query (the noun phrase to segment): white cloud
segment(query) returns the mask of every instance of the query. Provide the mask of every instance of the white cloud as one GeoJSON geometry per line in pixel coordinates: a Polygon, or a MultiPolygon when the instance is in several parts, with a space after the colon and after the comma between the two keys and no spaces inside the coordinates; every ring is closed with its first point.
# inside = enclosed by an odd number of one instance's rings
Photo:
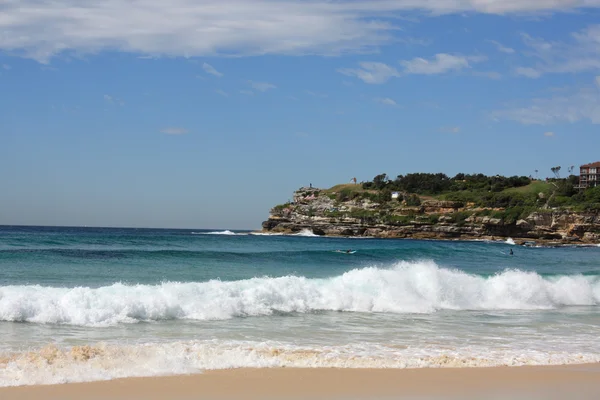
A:
{"type": "Polygon", "coordinates": [[[496,47],[498,51],[508,54],[512,54],[516,52],[515,51],[513,48],[507,47],[496,41],[492,40],[489,41],[489,42],[494,44],[496,47]]]}
{"type": "Polygon", "coordinates": [[[316,0],[311,1],[299,0],[169,0],[141,0],[134,2],[127,0],[50,0],[3,1],[0,19],[0,49],[44,62],[63,52],[82,54],[107,50],[154,56],[195,56],[284,54],[301,55],[308,54],[329,55],[370,51],[381,45],[404,39],[396,24],[406,11],[415,10],[435,15],[447,13],[477,12],[491,14],[566,11],[581,7],[600,8],[600,0],[342,0],[338,1],[316,0]]]}
{"type": "Polygon", "coordinates": [[[202,67],[206,73],[213,75],[217,77],[222,77],[223,75],[224,74],[218,71],[212,66],[209,64],[205,62],[202,65],[202,67]]]}
{"type": "Polygon", "coordinates": [[[375,98],[377,99],[373,99],[377,102],[384,105],[395,107],[399,105],[393,99],[389,98],[375,98]]]}
{"type": "Polygon", "coordinates": [[[554,137],[555,135],[555,133],[551,131],[548,131],[544,133],[544,136],[547,137],[554,137]]]}
{"type": "Polygon", "coordinates": [[[216,93],[224,97],[228,97],[229,95],[228,93],[220,89],[216,89],[218,90],[215,90],[215,94],[216,93]]]}
{"type": "Polygon", "coordinates": [[[488,58],[480,56],[471,56],[467,57],[463,56],[459,56],[443,53],[435,54],[434,60],[427,60],[423,58],[418,58],[408,61],[400,61],[404,68],[404,73],[409,74],[424,74],[428,75],[445,73],[454,70],[458,70],[471,67],[470,63],[475,63],[484,61],[488,58]]]}
{"type": "Polygon", "coordinates": [[[188,132],[188,130],[184,128],[176,127],[168,127],[163,129],[159,132],[169,135],[180,135],[187,134],[188,132]]]}
{"type": "Polygon", "coordinates": [[[258,82],[249,80],[248,82],[252,88],[259,91],[264,92],[268,91],[268,90],[277,88],[278,87],[273,84],[265,82],[258,82]]]}
{"type": "Polygon", "coordinates": [[[585,87],[587,88],[572,89],[566,94],[557,95],[547,98],[535,98],[525,105],[508,107],[503,110],[499,110],[492,113],[492,117],[498,120],[512,120],[525,125],[550,125],[560,123],[573,123],[581,121],[587,121],[593,124],[600,124],[600,90],[596,87],[585,87]]]}
{"type": "Polygon", "coordinates": [[[535,79],[539,78],[542,74],[541,72],[536,70],[536,69],[528,67],[519,67],[515,69],[515,73],[518,75],[524,76],[530,78],[535,79]]]}
{"type": "Polygon", "coordinates": [[[7,64],[3,64],[1,65],[3,69],[8,70],[12,69],[11,68],[11,66],[7,64]]]}
{"type": "Polygon", "coordinates": [[[112,96],[105,94],[103,97],[105,101],[112,102],[112,96]]]}
{"type": "Polygon", "coordinates": [[[337,71],[348,76],[354,76],[362,80],[366,83],[373,84],[381,84],[393,77],[399,77],[400,73],[394,68],[386,64],[378,62],[360,62],[359,65],[361,68],[356,69],[342,68],[337,71]]]}

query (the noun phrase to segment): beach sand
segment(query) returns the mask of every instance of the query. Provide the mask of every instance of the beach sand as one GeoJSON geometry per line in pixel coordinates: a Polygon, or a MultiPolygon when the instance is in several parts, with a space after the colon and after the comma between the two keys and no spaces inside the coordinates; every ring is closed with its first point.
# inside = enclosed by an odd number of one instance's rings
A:
{"type": "Polygon", "coordinates": [[[0,400],[25,399],[63,400],[80,399],[241,399],[570,399],[600,399],[600,363],[567,366],[474,368],[448,369],[306,369],[279,368],[275,369],[239,369],[207,371],[203,374],[180,376],[118,379],[110,381],[0,388],[0,400]]]}

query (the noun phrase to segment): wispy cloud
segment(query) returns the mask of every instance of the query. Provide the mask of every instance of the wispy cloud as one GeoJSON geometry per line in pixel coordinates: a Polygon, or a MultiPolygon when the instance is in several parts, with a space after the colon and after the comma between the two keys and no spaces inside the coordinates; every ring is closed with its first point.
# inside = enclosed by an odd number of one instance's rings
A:
{"type": "Polygon", "coordinates": [[[502,78],[502,76],[500,73],[493,71],[473,71],[472,75],[476,76],[490,79],[494,80],[498,80],[502,78]]]}
{"type": "MultiPolygon", "coordinates": [[[[381,84],[387,82],[390,78],[400,77],[404,75],[416,74],[427,75],[442,74],[467,68],[471,68],[471,64],[482,62],[488,59],[484,56],[467,56],[455,55],[444,53],[438,53],[430,60],[423,58],[415,58],[411,60],[403,60],[398,63],[404,68],[400,71],[394,67],[384,63],[378,62],[363,62],[359,63],[360,68],[346,68],[338,69],[338,72],[348,76],[353,76],[369,84],[381,84]]],[[[481,73],[488,77],[494,79],[498,79],[500,74],[493,72],[481,73]]]]}
{"type": "Polygon", "coordinates": [[[421,11],[433,17],[440,14],[474,12],[499,15],[538,12],[557,12],[573,10],[580,7],[599,8],[600,4],[597,0],[521,0],[517,1],[497,0],[356,0],[352,1],[248,0],[170,0],[146,0],[133,3],[128,0],[92,1],[62,0],[46,1],[24,0],[4,2],[2,10],[2,25],[3,35],[0,39],[0,50],[8,51],[44,62],[63,52],[82,54],[113,50],[153,56],[181,56],[256,55],[271,54],[304,55],[308,54],[333,55],[371,51],[382,45],[406,39],[393,21],[386,21],[382,16],[397,16],[411,10],[421,11]],[[135,12],[136,18],[129,17],[135,12]]]}
{"type": "Polygon", "coordinates": [[[395,107],[399,106],[398,105],[395,100],[385,97],[387,98],[375,98],[374,101],[383,105],[395,107]]]}
{"type": "Polygon", "coordinates": [[[574,123],[580,121],[588,121],[594,124],[600,124],[600,91],[596,86],[572,89],[567,93],[553,96],[548,98],[535,98],[528,103],[516,106],[511,106],[501,110],[494,111],[491,116],[498,120],[510,120],[518,122],[525,125],[550,125],[560,123],[574,123]]]}
{"type": "Polygon", "coordinates": [[[216,91],[215,89],[215,93],[216,93],[224,97],[228,97],[229,95],[229,94],[221,89],[217,89],[216,91]]]}
{"type": "Polygon", "coordinates": [[[209,64],[205,62],[202,65],[203,70],[207,73],[215,76],[221,78],[223,75],[224,74],[218,71],[212,66],[209,64]]]}
{"type": "Polygon", "coordinates": [[[396,68],[380,62],[360,62],[359,64],[360,68],[355,69],[343,68],[337,71],[347,76],[354,76],[359,79],[360,79],[366,83],[373,84],[380,84],[384,83],[393,77],[398,77],[401,75],[396,68]]]}
{"type": "Polygon", "coordinates": [[[493,40],[489,40],[489,42],[495,45],[498,51],[508,54],[512,54],[516,52],[515,51],[513,48],[507,47],[498,42],[493,40]]]}
{"type": "Polygon", "coordinates": [[[106,94],[105,95],[104,93],[103,98],[107,103],[116,105],[123,106],[125,105],[124,101],[116,97],[106,94]]]}
{"type": "Polygon", "coordinates": [[[461,128],[457,126],[453,126],[455,127],[444,127],[440,128],[440,131],[444,133],[459,133],[461,130],[461,128]]]}
{"type": "Polygon", "coordinates": [[[544,136],[547,137],[554,137],[555,135],[555,133],[551,131],[548,131],[544,133],[544,136]]]}
{"type": "Polygon", "coordinates": [[[321,98],[327,98],[328,96],[327,94],[321,93],[316,92],[308,90],[306,90],[303,92],[311,96],[321,98]]]}
{"type": "Polygon", "coordinates": [[[522,34],[522,40],[527,49],[524,53],[531,61],[531,65],[521,67],[519,70],[527,72],[523,75],[532,78],[536,78],[544,74],[553,73],[576,73],[600,70],[600,24],[589,26],[581,31],[573,32],[565,41],[550,41],[537,37],[533,37],[527,34],[522,34]]]}
{"type": "Polygon", "coordinates": [[[401,61],[400,63],[404,68],[404,73],[409,74],[423,74],[427,75],[438,74],[442,74],[451,71],[455,71],[471,67],[471,63],[477,63],[487,60],[487,58],[483,56],[462,56],[443,53],[438,53],[431,61],[423,58],[417,58],[407,61],[401,61]]]}
{"type": "Polygon", "coordinates": [[[168,127],[163,129],[159,132],[169,135],[180,135],[187,134],[188,132],[188,130],[184,128],[178,127],[168,127]]]}
{"type": "Polygon", "coordinates": [[[261,92],[265,92],[272,89],[276,89],[278,87],[273,84],[265,82],[258,82],[250,80],[249,79],[248,83],[252,88],[261,92]]]}
{"type": "Polygon", "coordinates": [[[6,64],[3,64],[1,65],[4,70],[10,70],[12,67],[10,65],[6,64]]]}
{"type": "Polygon", "coordinates": [[[517,67],[515,70],[515,74],[530,78],[535,79],[539,78],[542,74],[541,72],[533,68],[527,67],[517,67]]]}
{"type": "Polygon", "coordinates": [[[254,92],[250,90],[239,90],[240,94],[247,95],[254,95],[254,92]]]}

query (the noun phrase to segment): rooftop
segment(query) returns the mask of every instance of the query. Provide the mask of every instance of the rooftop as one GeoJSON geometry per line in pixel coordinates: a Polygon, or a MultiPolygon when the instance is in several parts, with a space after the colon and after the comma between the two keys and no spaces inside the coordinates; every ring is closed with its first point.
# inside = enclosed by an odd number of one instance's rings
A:
{"type": "Polygon", "coordinates": [[[580,168],[592,168],[597,167],[595,168],[600,168],[600,161],[599,161],[592,163],[583,165],[582,164],[580,168]]]}

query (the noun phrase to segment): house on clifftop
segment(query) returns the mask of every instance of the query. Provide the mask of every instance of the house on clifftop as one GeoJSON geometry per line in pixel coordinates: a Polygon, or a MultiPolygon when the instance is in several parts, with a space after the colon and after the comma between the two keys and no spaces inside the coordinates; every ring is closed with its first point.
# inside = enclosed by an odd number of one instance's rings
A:
{"type": "Polygon", "coordinates": [[[580,179],[579,188],[585,188],[595,187],[600,185],[600,160],[598,162],[587,164],[580,166],[580,179]]]}

